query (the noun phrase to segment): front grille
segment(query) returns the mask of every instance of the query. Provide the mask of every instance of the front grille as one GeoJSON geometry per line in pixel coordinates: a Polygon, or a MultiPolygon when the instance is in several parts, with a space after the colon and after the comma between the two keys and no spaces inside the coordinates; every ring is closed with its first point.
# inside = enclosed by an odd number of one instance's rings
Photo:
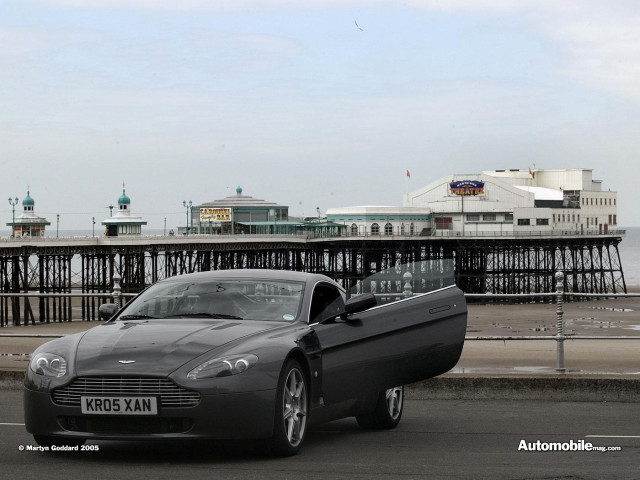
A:
{"type": "Polygon", "coordinates": [[[69,385],[52,391],[53,402],[62,406],[80,406],[80,397],[84,395],[99,396],[157,396],[162,407],[168,408],[185,407],[193,407],[199,404],[201,394],[179,387],[167,378],[139,377],[79,377],[69,385]]]}
{"type": "Polygon", "coordinates": [[[108,418],[85,416],[62,416],[57,418],[61,427],[68,431],[98,434],[126,435],[135,434],[171,434],[184,433],[191,429],[193,425],[193,419],[187,418],[143,417],[121,417],[108,415],[108,418]]]}

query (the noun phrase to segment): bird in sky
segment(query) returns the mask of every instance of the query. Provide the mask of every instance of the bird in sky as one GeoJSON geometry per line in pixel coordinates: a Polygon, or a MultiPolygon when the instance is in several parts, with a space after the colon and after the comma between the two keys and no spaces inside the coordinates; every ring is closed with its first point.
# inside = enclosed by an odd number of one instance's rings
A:
{"type": "Polygon", "coordinates": [[[364,31],[358,24],[356,20],[354,20],[355,25],[360,31],[364,31]]]}

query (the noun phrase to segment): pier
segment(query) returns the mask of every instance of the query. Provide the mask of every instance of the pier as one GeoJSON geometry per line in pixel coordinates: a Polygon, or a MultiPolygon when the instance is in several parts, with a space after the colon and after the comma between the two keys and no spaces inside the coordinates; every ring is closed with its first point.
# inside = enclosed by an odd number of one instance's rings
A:
{"type": "Polygon", "coordinates": [[[95,298],[82,298],[82,318],[95,319],[98,305],[108,300],[103,294],[113,291],[113,277],[121,277],[122,293],[136,293],[154,282],[176,275],[201,271],[228,269],[283,269],[325,274],[348,289],[361,279],[405,263],[436,259],[453,259],[457,285],[466,293],[534,293],[554,291],[556,271],[564,272],[565,291],[579,293],[626,293],[626,287],[618,246],[625,232],[611,231],[606,233],[555,232],[551,235],[525,234],[445,236],[361,236],[315,237],[307,235],[220,235],[52,238],[3,239],[0,243],[0,283],[3,295],[0,299],[0,322],[4,325],[10,317],[15,324],[39,321],[65,321],[71,318],[71,298],[21,298],[16,295],[30,293],[71,293],[96,294],[95,298]]]}

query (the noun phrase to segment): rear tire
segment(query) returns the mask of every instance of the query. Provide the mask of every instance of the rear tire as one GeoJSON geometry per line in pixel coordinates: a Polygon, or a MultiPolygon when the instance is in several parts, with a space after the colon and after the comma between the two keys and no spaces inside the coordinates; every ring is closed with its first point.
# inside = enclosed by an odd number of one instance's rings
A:
{"type": "Polygon", "coordinates": [[[357,415],[356,419],[359,425],[366,429],[393,429],[398,425],[401,419],[403,410],[404,390],[404,386],[389,389],[380,393],[377,400],[374,411],[372,413],[357,415]]]}
{"type": "Polygon", "coordinates": [[[58,446],[79,446],[83,445],[86,441],[86,439],[78,438],[72,438],[51,436],[41,435],[33,435],[34,439],[38,445],[45,447],[58,446]]]}
{"type": "Polygon", "coordinates": [[[301,366],[297,361],[290,359],[285,364],[281,372],[277,389],[274,429],[274,433],[267,446],[269,453],[278,456],[291,456],[297,454],[300,449],[305,438],[306,432],[308,409],[308,393],[305,375],[301,366]]]}

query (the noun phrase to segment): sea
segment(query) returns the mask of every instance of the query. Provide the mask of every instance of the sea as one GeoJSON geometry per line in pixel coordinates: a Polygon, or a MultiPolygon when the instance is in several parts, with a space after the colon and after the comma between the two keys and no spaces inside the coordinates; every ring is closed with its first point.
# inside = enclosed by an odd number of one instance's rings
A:
{"type": "MultiPolygon", "coordinates": [[[[619,253],[625,280],[627,287],[640,287],[640,227],[621,227],[621,230],[625,230],[626,232],[619,246],[619,253]]],[[[91,237],[95,233],[90,230],[60,230],[57,236],[66,238],[81,237],[91,237]]],[[[143,231],[145,235],[163,235],[167,233],[161,229],[159,230],[148,229],[143,231]]],[[[56,231],[54,230],[46,230],[46,237],[56,237],[56,231]]],[[[11,232],[0,230],[0,237],[8,237],[11,232]]],[[[95,236],[101,236],[103,231],[96,229],[95,236]]]]}

